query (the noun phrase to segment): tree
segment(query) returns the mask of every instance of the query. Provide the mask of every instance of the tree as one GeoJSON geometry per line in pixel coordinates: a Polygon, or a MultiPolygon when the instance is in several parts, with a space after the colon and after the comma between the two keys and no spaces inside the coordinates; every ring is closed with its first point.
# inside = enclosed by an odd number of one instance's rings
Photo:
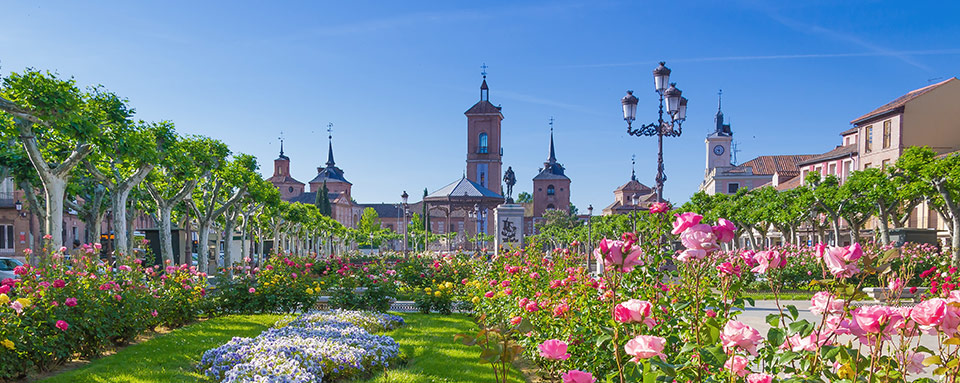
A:
{"type": "Polygon", "coordinates": [[[316,200],[316,205],[318,209],[320,214],[328,217],[332,216],[332,207],[329,200],[329,192],[325,179],[322,185],[322,189],[317,193],[316,200]]]}
{"type": "Polygon", "coordinates": [[[520,192],[517,197],[516,201],[518,202],[516,203],[531,203],[533,202],[533,198],[531,194],[526,192],[520,192]]]}
{"type": "MultiPolygon", "coordinates": [[[[160,245],[162,259],[173,261],[173,252],[171,231],[172,227],[171,217],[174,209],[186,198],[191,195],[200,180],[208,178],[214,169],[218,169],[224,164],[229,153],[227,146],[220,141],[200,136],[190,136],[174,141],[168,149],[168,153],[149,174],[144,183],[147,191],[154,203],[154,213],[158,222],[160,245]]],[[[185,262],[190,263],[188,252],[185,262]]],[[[204,254],[201,250],[197,254],[204,254]]]]}
{"type": "Polygon", "coordinates": [[[127,213],[130,193],[143,181],[154,168],[169,152],[171,147],[176,141],[176,134],[172,123],[165,121],[157,123],[143,123],[135,124],[122,121],[104,127],[97,139],[97,150],[84,160],[85,170],[97,181],[106,187],[110,192],[111,212],[113,218],[114,246],[114,253],[132,255],[132,244],[128,242],[127,213]]]}
{"type": "Polygon", "coordinates": [[[938,157],[937,153],[928,147],[912,147],[905,150],[896,163],[897,167],[916,179],[920,183],[926,186],[929,202],[935,207],[942,217],[950,223],[951,239],[951,251],[954,266],[960,266],[960,155],[953,154],[942,157],[938,157]]]}
{"type": "Polygon", "coordinates": [[[88,92],[80,92],[73,79],[63,80],[57,74],[27,69],[22,74],[14,73],[4,79],[0,92],[0,112],[10,117],[1,119],[4,140],[11,136],[19,136],[19,140],[42,183],[46,200],[45,225],[44,231],[53,235],[51,246],[56,249],[63,245],[63,213],[65,192],[74,168],[95,149],[93,142],[106,125],[129,123],[134,110],[127,108],[126,101],[100,87],[91,88],[88,92]]]}
{"type": "MultiPolygon", "coordinates": [[[[358,233],[366,239],[380,231],[380,223],[378,214],[375,209],[368,207],[363,210],[357,226],[358,233]]],[[[372,239],[370,245],[373,246],[372,239]]]]}
{"type": "Polygon", "coordinates": [[[250,183],[262,177],[256,172],[258,166],[255,157],[243,154],[239,154],[223,166],[213,171],[211,177],[205,177],[194,191],[190,204],[198,223],[199,239],[199,270],[204,273],[208,273],[209,251],[209,234],[215,221],[243,197],[250,183]]]}
{"type": "MultiPolygon", "coordinates": [[[[881,235],[881,242],[885,245],[890,244],[889,225],[890,219],[894,216],[901,201],[901,195],[898,191],[897,182],[884,170],[877,168],[868,168],[861,171],[852,172],[842,187],[845,193],[871,205],[869,214],[877,217],[879,221],[878,229],[881,235]]],[[[854,226],[848,219],[848,223],[854,226]]]]}
{"type": "Polygon", "coordinates": [[[829,175],[822,177],[820,173],[814,172],[809,174],[805,180],[812,190],[813,201],[822,213],[826,214],[830,218],[833,228],[833,232],[834,245],[839,245],[839,222],[847,201],[840,192],[839,181],[835,176],[829,175]]]}

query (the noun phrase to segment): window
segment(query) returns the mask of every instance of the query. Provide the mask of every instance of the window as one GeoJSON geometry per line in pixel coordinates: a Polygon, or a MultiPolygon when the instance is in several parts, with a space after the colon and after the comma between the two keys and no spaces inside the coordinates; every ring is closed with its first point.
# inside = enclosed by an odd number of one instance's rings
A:
{"type": "Polygon", "coordinates": [[[739,188],[739,183],[728,183],[728,192],[729,194],[733,194],[736,193],[739,188]]]}
{"type": "Polygon", "coordinates": [[[462,221],[458,223],[459,232],[464,232],[464,221],[463,223],[462,221]]]}
{"type": "Polygon", "coordinates": [[[555,205],[551,204],[547,204],[549,205],[545,208],[548,210],[553,210],[555,209],[555,205]]]}
{"type": "Polygon", "coordinates": [[[864,147],[864,152],[869,154],[872,150],[873,130],[872,125],[866,128],[865,142],[864,147]]]}
{"type": "Polygon", "coordinates": [[[864,169],[866,169],[870,168],[872,164],[870,163],[865,163],[864,165],[864,169]]]}
{"type": "Polygon", "coordinates": [[[890,147],[891,141],[891,120],[887,120],[883,122],[883,127],[882,148],[886,149],[890,147]]]}
{"type": "Polygon", "coordinates": [[[24,264],[18,260],[14,259],[0,259],[0,271],[13,271],[17,266],[21,266],[24,264]]]}
{"type": "Polygon", "coordinates": [[[850,137],[845,137],[844,140],[844,146],[849,145],[850,143],[850,137]]]}
{"type": "Polygon", "coordinates": [[[488,135],[485,133],[480,133],[479,138],[478,153],[483,154],[489,153],[488,152],[488,135]]]}
{"type": "Polygon", "coordinates": [[[553,185],[548,185],[547,190],[547,195],[554,195],[555,193],[555,189],[553,185]]]}
{"type": "Polygon", "coordinates": [[[293,187],[291,186],[292,187],[288,187],[288,192],[292,193],[293,191],[293,187]]]}
{"type": "Polygon", "coordinates": [[[845,161],[844,163],[843,178],[846,179],[850,174],[852,170],[852,166],[853,162],[851,161],[845,161]]]}
{"type": "Polygon", "coordinates": [[[0,225],[0,250],[14,250],[14,232],[13,225],[0,225]]]}
{"type": "Polygon", "coordinates": [[[884,170],[885,170],[887,166],[889,166],[890,159],[883,159],[881,163],[881,169],[884,170]]]}
{"type": "Polygon", "coordinates": [[[837,172],[837,165],[834,163],[833,163],[829,165],[829,167],[828,174],[833,175],[838,175],[837,172]]]}

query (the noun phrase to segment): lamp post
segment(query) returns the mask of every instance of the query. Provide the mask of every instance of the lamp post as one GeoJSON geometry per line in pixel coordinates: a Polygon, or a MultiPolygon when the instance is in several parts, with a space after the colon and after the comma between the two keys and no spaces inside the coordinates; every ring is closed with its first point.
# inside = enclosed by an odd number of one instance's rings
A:
{"type": "Polygon", "coordinates": [[[15,203],[15,208],[17,212],[18,216],[22,217],[26,217],[26,213],[23,212],[23,205],[21,201],[19,200],[18,199],[15,203]]]}
{"type": "Polygon", "coordinates": [[[641,126],[637,128],[632,128],[632,123],[636,118],[638,99],[631,90],[627,90],[627,95],[621,99],[624,119],[628,124],[627,131],[630,136],[658,136],[658,172],[656,178],[657,202],[663,202],[663,185],[666,179],[663,161],[663,137],[679,137],[682,133],[681,126],[686,117],[687,99],[681,96],[682,92],[675,87],[676,83],[669,83],[671,70],[665,66],[665,62],[660,62],[658,67],[653,72],[655,83],[655,90],[659,97],[659,116],[657,122],[641,126]],[[666,101],[666,106],[669,119],[664,121],[664,101],[666,101]]]}
{"type": "Polygon", "coordinates": [[[409,196],[405,190],[401,195],[403,210],[403,231],[404,237],[403,252],[406,257],[408,253],[408,223],[407,218],[408,198],[409,196]]]}

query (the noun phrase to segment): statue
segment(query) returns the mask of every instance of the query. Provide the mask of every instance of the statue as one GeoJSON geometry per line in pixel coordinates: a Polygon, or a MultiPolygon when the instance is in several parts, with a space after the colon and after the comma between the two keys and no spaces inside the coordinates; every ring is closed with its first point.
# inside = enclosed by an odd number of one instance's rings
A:
{"type": "Polygon", "coordinates": [[[503,180],[506,186],[506,203],[510,204],[514,203],[512,196],[512,191],[513,187],[516,183],[516,177],[512,167],[508,167],[508,168],[504,175],[503,180]]]}

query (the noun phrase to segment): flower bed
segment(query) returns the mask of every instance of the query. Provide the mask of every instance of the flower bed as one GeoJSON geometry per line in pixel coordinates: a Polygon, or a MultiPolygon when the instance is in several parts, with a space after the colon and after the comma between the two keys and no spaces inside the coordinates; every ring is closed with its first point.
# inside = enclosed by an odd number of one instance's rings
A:
{"type": "Polygon", "coordinates": [[[508,254],[476,267],[475,278],[468,283],[484,337],[458,337],[466,343],[482,346],[481,357],[496,365],[516,355],[515,343],[553,379],[566,382],[625,381],[742,382],[810,382],[855,381],[884,382],[927,381],[929,374],[956,380],[960,375],[960,293],[942,285],[954,271],[940,272],[941,283],[915,307],[898,307],[901,296],[888,297],[888,306],[854,307],[850,302],[865,297],[860,289],[873,283],[899,291],[910,291],[909,284],[933,255],[874,246],[811,247],[795,257],[775,249],[753,252],[721,253],[719,244],[733,239],[736,227],[724,219],[712,226],[701,223],[702,217],[693,213],[678,214],[671,230],[664,214],[654,217],[655,224],[636,233],[625,233],[621,240],[603,240],[594,254],[604,265],[603,273],[596,277],[585,270],[587,255],[561,248],[545,254],[533,248],[508,254]],[[765,318],[770,328],[764,335],[737,318],[753,300],[741,297],[746,285],[764,284],[776,297],[780,290],[805,277],[818,292],[811,301],[814,320],[803,319],[797,308],[776,301],[776,310],[765,318]],[[678,236],[685,249],[674,253],[666,250],[670,234],[678,236]],[[496,333],[497,347],[485,339],[496,333]],[[791,259],[806,263],[791,268],[791,259]]]}
{"type": "Polygon", "coordinates": [[[286,323],[282,322],[254,338],[235,338],[222,346],[205,352],[197,368],[214,381],[225,382],[276,381],[293,382],[309,382],[330,381],[360,376],[376,367],[387,367],[399,357],[399,347],[393,339],[387,336],[370,334],[392,329],[403,324],[403,319],[394,315],[357,311],[334,310],[308,313],[286,323]]]}
{"type": "Polygon", "coordinates": [[[0,346],[0,378],[22,377],[30,368],[42,371],[63,363],[77,355],[87,357],[99,355],[107,347],[127,343],[141,333],[158,325],[177,327],[194,320],[204,311],[206,276],[189,267],[142,267],[139,259],[121,258],[115,270],[93,257],[95,245],[84,245],[81,256],[64,259],[65,248],[46,255],[38,267],[27,265],[17,267],[15,273],[21,278],[3,280],[0,289],[0,346]]]}

